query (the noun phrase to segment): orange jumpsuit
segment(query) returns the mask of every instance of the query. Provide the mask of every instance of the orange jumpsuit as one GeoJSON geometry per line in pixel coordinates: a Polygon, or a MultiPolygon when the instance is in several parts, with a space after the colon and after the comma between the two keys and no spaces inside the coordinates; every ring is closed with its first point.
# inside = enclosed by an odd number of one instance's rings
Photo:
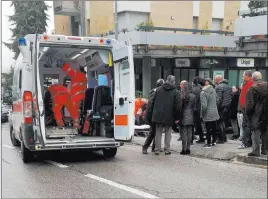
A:
{"type": "Polygon", "coordinates": [[[72,69],[69,64],[64,64],[62,70],[70,77],[71,81],[71,87],[69,92],[71,97],[72,106],[73,110],[71,112],[72,117],[74,120],[74,127],[79,128],[80,128],[79,122],[80,108],[81,101],[83,101],[85,97],[85,92],[87,88],[87,81],[86,74],[78,70],[72,69]]]}
{"type": "Polygon", "coordinates": [[[62,109],[64,105],[71,114],[72,112],[72,105],[71,98],[69,94],[68,89],[62,85],[58,84],[52,84],[48,89],[48,90],[51,94],[52,99],[53,103],[52,107],[54,114],[55,119],[57,123],[57,125],[63,127],[64,125],[64,123],[62,119],[62,109]]]}
{"type": "Polygon", "coordinates": [[[138,111],[143,105],[147,103],[147,100],[143,98],[136,98],[135,101],[135,108],[134,113],[135,117],[138,111]]]}

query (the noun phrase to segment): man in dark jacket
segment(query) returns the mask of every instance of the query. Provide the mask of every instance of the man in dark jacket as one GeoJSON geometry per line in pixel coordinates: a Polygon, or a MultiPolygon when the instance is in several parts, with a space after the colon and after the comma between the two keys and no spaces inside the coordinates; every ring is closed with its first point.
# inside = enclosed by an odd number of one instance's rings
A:
{"type": "Polygon", "coordinates": [[[239,94],[240,94],[237,88],[235,87],[237,86],[233,86],[232,89],[232,101],[230,107],[230,111],[229,116],[230,118],[233,131],[233,137],[232,135],[231,140],[233,140],[238,139],[240,134],[238,128],[238,122],[237,118],[238,108],[239,98],[239,94]]]}
{"type": "Polygon", "coordinates": [[[194,112],[194,119],[196,134],[199,135],[199,141],[198,139],[197,143],[203,143],[205,142],[202,128],[201,124],[200,113],[200,109],[201,105],[200,98],[201,89],[199,85],[199,81],[200,79],[199,77],[195,77],[193,78],[193,82],[192,93],[194,94],[196,98],[196,102],[194,112]]]}
{"type": "Polygon", "coordinates": [[[262,77],[261,72],[257,71],[252,74],[253,85],[250,87],[246,96],[246,113],[249,120],[249,125],[251,126],[252,134],[252,147],[253,151],[247,155],[250,156],[260,156],[260,135],[262,138],[262,143],[261,152],[263,155],[267,155],[268,147],[267,148],[268,143],[268,139],[267,138],[268,134],[267,125],[268,120],[267,118],[268,110],[267,112],[268,106],[268,87],[267,82],[265,82],[261,81],[262,77]]]}
{"type": "Polygon", "coordinates": [[[232,99],[232,92],[228,85],[228,80],[223,79],[222,75],[216,75],[215,78],[215,83],[216,85],[215,90],[217,94],[219,99],[218,102],[218,108],[220,116],[219,124],[220,130],[219,138],[218,142],[219,144],[227,142],[226,131],[226,125],[228,125],[229,119],[229,110],[232,99]]]}
{"type": "MultiPolygon", "coordinates": [[[[156,127],[155,123],[150,123],[149,121],[150,127],[151,125],[151,130],[142,148],[143,155],[144,154],[148,154],[148,152],[147,151],[153,140],[152,151],[153,153],[155,149],[155,139],[154,141],[156,132],[155,126],[156,127]]],[[[151,98],[154,93],[155,93],[157,88],[163,85],[166,82],[162,79],[158,79],[160,80],[157,80],[156,84],[156,88],[155,88],[150,91],[150,98],[151,98]]],[[[150,104],[150,99],[149,101],[150,104]]]]}
{"type": "Polygon", "coordinates": [[[149,122],[156,123],[156,135],[155,140],[156,144],[155,153],[158,156],[161,148],[162,133],[165,133],[165,147],[164,145],[165,154],[167,155],[171,154],[170,150],[171,132],[172,126],[174,122],[178,123],[179,122],[181,107],[181,98],[180,93],[177,89],[175,85],[175,76],[169,75],[165,83],[160,87],[156,89],[149,101],[148,105],[147,118],[149,122]]]}

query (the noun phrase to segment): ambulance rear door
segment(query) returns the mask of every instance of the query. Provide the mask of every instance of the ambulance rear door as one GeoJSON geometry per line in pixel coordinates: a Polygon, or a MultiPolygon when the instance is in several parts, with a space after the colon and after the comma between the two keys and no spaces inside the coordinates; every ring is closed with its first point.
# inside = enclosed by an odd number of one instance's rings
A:
{"type": "Polygon", "coordinates": [[[134,134],[134,113],[135,91],[135,77],[134,70],[133,51],[131,43],[131,40],[120,43],[114,46],[113,50],[114,72],[114,130],[114,139],[122,141],[131,141],[131,139],[134,134]]]}

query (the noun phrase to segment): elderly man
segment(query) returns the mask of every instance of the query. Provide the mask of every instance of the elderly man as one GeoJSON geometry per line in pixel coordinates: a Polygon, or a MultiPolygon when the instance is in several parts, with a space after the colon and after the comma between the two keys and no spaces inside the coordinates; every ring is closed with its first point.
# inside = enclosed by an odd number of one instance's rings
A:
{"type": "Polygon", "coordinates": [[[171,131],[174,122],[178,123],[180,118],[181,104],[181,96],[178,90],[175,85],[175,76],[169,75],[165,83],[160,87],[156,89],[149,101],[147,109],[147,117],[148,122],[152,122],[156,124],[155,150],[155,154],[158,156],[161,148],[162,133],[165,133],[165,146],[164,148],[166,156],[172,153],[170,151],[171,131]]]}
{"type": "Polygon", "coordinates": [[[221,75],[216,75],[215,78],[215,83],[216,85],[215,90],[218,96],[218,109],[220,116],[219,124],[220,130],[219,138],[218,143],[220,144],[226,142],[227,142],[226,131],[226,125],[228,125],[229,117],[229,110],[232,99],[232,92],[228,85],[228,80],[223,79],[223,76],[221,75]]]}
{"type": "MultiPolygon", "coordinates": [[[[143,144],[142,150],[143,154],[148,154],[148,152],[147,151],[152,142],[153,142],[152,148],[152,152],[156,151],[155,150],[155,138],[156,130],[155,126],[156,127],[155,123],[151,123],[149,122],[151,126],[151,130],[148,136],[145,141],[144,146],[143,144]]],[[[156,83],[156,88],[155,88],[150,91],[150,97],[152,97],[155,92],[156,92],[157,88],[161,87],[165,82],[163,79],[158,79],[156,83]]],[[[146,119],[148,123],[148,119],[146,117],[146,119]]],[[[150,99],[149,102],[150,104],[150,99]]],[[[150,121],[150,118],[149,119],[150,121]]]]}
{"type": "Polygon", "coordinates": [[[242,144],[239,147],[238,145],[238,149],[244,149],[250,147],[252,145],[250,137],[251,137],[251,131],[248,119],[245,108],[246,108],[246,96],[249,89],[252,85],[253,84],[252,77],[252,71],[250,70],[248,70],[243,73],[243,77],[244,83],[243,87],[241,91],[239,102],[239,107],[242,112],[243,116],[242,126],[243,132],[242,144]]]}
{"type": "Polygon", "coordinates": [[[268,142],[267,135],[268,137],[267,126],[268,121],[267,117],[268,111],[267,113],[268,105],[268,91],[267,82],[263,82],[261,73],[257,71],[252,74],[253,85],[248,89],[248,92],[246,96],[246,113],[251,127],[252,133],[252,142],[253,148],[252,152],[247,155],[250,156],[260,156],[260,136],[262,137],[262,141],[261,154],[266,155],[268,150],[267,146],[268,142]]]}

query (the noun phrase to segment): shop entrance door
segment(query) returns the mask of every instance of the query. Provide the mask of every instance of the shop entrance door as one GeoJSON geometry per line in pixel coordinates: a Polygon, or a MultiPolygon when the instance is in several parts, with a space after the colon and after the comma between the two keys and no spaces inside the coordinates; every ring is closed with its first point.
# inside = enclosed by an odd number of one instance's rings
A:
{"type": "Polygon", "coordinates": [[[190,83],[191,83],[193,79],[196,75],[196,69],[182,68],[178,68],[174,69],[174,75],[176,79],[176,84],[180,83],[181,81],[185,80],[190,83]]]}

